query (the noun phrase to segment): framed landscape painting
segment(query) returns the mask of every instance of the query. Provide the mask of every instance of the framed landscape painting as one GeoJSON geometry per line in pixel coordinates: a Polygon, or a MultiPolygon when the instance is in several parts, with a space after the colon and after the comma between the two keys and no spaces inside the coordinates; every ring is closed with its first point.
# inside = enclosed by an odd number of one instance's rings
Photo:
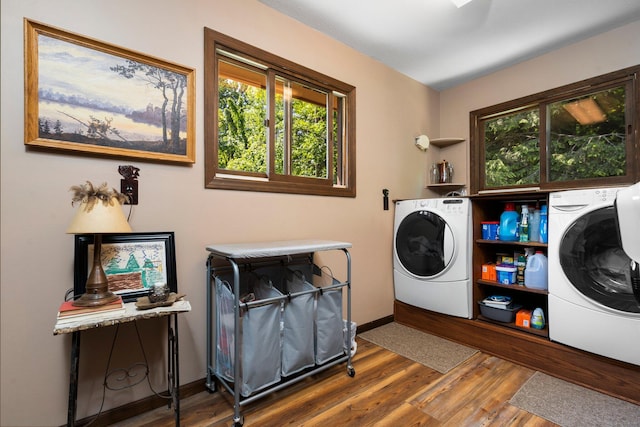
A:
{"type": "MultiPolygon", "coordinates": [[[[166,283],[171,292],[177,292],[177,283],[174,232],[152,232],[148,233],[106,234],[102,235],[101,255],[102,266],[107,276],[110,291],[122,297],[125,302],[134,301],[139,297],[147,295],[156,282],[166,283]]],[[[75,235],[74,286],[74,298],[85,293],[86,281],[92,266],[94,235],[75,235]]]]}
{"type": "Polygon", "coordinates": [[[27,146],[87,154],[168,162],[195,163],[195,70],[25,19],[24,23],[25,43],[25,142],[27,146]]]}

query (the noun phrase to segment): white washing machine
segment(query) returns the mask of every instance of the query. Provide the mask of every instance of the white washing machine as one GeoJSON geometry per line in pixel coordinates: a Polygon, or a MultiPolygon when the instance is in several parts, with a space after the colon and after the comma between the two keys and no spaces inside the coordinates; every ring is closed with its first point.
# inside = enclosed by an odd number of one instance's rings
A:
{"type": "Polygon", "coordinates": [[[405,200],[396,202],[395,209],[393,256],[395,298],[400,301],[421,308],[449,315],[468,318],[472,317],[471,259],[471,204],[468,198],[437,198],[433,199],[405,200]]]}
{"type": "MultiPolygon", "coordinates": [[[[638,229],[628,230],[619,230],[614,204],[618,188],[599,188],[551,193],[549,197],[548,264],[549,284],[548,309],[549,339],[580,349],[640,366],[640,303],[633,294],[630,272],[630,259],[622,249],[619,233],[638,233],[638,229]]],[[[640,226],[640,217],[636,227],[640,226]]]]}

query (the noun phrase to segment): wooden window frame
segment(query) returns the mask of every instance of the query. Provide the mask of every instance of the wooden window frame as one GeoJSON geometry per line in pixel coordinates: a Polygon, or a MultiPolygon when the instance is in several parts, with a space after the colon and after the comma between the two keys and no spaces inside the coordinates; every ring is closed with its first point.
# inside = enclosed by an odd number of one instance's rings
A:
{"type": "MultiPolygon", "coordinates": [[[[204,30],[204,48],[205,64],[204,88],[205,120],[204,130],[205,144],[205,188],[218,189],[347,197],[356,197],[356,158],[355,115],[356,93],[355,87],[312,70],[208,28],[204,30]],[[267,133],[267,147],[268,165],[266,174],[251,173],[219,169],[218,162],[218,51],[223,51],[267,65],[267,92],[269,117],[274,113],[273,97],[268,92],[275,89],[272,85],[277,75],[321,89],[330,94],[329,99],[337,92],[344,95],[347,104],[344,125],[345,138],[340,138],[339,144],[344,144],[346,139],[347,148],[343,148],[343,160],[337,169],[342,172],[342,183],[334,186],[331,171],[327,179],[274,174],[274,119],[270,117],[267,133]]],[[[333,144],[329,143],[327,147],[330,151],[328,169],[333,171],[333,144]]]]}
{"type": "Polygon", "coordinates": [[[470,194],[477,194],[519,190],[544,191],[561,190],[586,187],[613,186],[621,186],[633,184],[640,179],[639,167],[640,163],[637,129],[640,122],[640,89],[637,78],[640,74],[640,65],[631,67],[517,99],[470,112],[470,194]],[[621,176],[550,182],[547,173],[548,158],[547,137],[547,106],[552,103],[576,97],[623,84],[631,85],[627,93],[632,95],[632,99],[627,100],[625,112],[627,118],[626,143],[626,174],[621,176]],[[485,188],[485,171],[484,120],[526,109],[538,108],[540,119],[539,134],[540,148],[540,181],[538,185],[528,185],[485,188]]]}

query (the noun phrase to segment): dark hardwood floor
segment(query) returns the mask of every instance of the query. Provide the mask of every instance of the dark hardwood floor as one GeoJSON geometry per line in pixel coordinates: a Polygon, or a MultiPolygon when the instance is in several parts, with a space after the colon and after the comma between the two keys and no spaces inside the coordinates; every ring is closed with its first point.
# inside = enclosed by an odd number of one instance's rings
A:
{"type": "MultiPolygon", "coordinates": [[[[352,361],[357,374],[353,378],[347,375],[346,365],[341,364],[241,408],[245,426],[404,426],[555,426],[555,424],[508,404],[509,400],[535,371],[485,353],[479,352],[446,374],[442,374],[357,337],[358,350],[352,361]]],[[[186,427],[233,426],[232,396],[226,392],[211,393],[204,391],[181,400],[181,425],[186,427]]],[[[143,426],[158,427],[174,425],[173,411],[163,407],[112,425],[120,427],[143,426]]]]}

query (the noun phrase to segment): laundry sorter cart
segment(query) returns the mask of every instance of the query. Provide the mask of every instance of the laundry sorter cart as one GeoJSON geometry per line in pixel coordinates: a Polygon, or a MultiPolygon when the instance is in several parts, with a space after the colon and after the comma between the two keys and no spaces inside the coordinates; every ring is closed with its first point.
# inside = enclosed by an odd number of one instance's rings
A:
{"type": "Polygon", "coordinates": [[[242,426],[244,421],[239,407],[345,361],[350,377],[356,376],[352,361],[351,341],[353,324],[351,320],[351,270],[350,243],[324,240],[295,240],[257,243],[210,245],[206,248],[209,254],[207,261],[207,371],[206,385],[210,392],[216,391],[218,382],[234,397],[234,426],[242,426]],[[346,280],[341,281],[335,278],[329,266],[318,267],[313,255],[323,251],[342,251],[346,258],[346,280]],[[343,321],[343,296],[346,292],[346,321],[343,321]]]}

